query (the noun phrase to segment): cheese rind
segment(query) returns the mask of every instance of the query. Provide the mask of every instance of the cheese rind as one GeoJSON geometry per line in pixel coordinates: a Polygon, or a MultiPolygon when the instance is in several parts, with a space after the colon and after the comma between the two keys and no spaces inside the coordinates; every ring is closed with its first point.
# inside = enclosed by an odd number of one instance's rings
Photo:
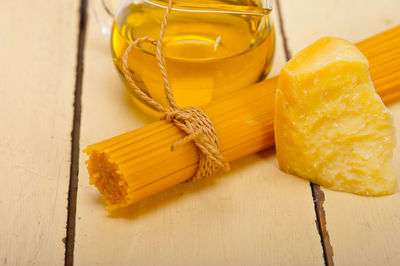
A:
{"type": "Polygon", "coordinates": [[[334,190],[343,191],[364,195],[384,195],[394,193],[397,189],[397,182],[392,165],[392,157],[395,144],[395,135],[392,117],[390,112],[384,105],[374,89],[368,70],[368,62],[364,55],[352,43],[336,38],[322,38],[302,51],[286,64],[282,69],[276,94],[275,109],[275,140],[280,169],[284,171],[307,179],[313,182],[334,190]]]}

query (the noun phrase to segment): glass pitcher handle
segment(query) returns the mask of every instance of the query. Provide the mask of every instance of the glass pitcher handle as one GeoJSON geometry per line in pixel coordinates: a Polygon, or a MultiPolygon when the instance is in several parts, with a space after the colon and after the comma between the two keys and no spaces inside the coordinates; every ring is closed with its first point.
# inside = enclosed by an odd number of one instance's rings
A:
{"type": "Polygon", "coordinates": [[[94,0],[96,1],[91,1],[91,10],[93,13],[94,17],[102,32],[104,34],[109,36],[111,33],[111,28],[114,20],[115,14],[115,9],[116,11],[115,5],[117,1],[103,0],[94,0]],[[114,5],[111,4],[112,1],[114,5]]]}

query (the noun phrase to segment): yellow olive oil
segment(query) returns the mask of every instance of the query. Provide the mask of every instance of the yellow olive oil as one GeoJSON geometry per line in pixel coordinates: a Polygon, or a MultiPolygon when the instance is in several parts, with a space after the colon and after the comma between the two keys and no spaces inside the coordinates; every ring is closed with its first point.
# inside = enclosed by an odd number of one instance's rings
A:
{"type": "MultiPolygon", "coordinates": [[[[200,1],[203,5],[203,9],[179,7],[179,4],[186,4],[189,0],[183,1],[175,0],[177,8],[172,11],[169,17],[163,44],[168,76],[175,98],[179,106],[198,106],[209,102],[238,89],[248,86],[264,78],[270,69],[274,48],[274,30],[268,15],[249,11],[260,9],[259,4],[253,0],[236,1],[240,4],[235,6],[235,12],[227,11],[230,3],[235,1],[221,0],[200,1]],[[211,3],[212,10],[205,10],[207,2],[211,3]],[[244,8],[242,13],[240,7],[244,8]]],[[[158,40],[160,25],[164,15],[166,2],[159,1],[143,1],[136,4],[132,3],[121,9],[115,19],[112,31],[112,45],[113,59],[117,68],[122,72],[122,58],[129,43],[138,38],[148,36],[158,40]]],[[[149,44],[143,44],[131,51],[128,64],[132,74],[139,87],[160,103],[165,104],[162,80],[155,58],[155,48],[149,44]]]]}

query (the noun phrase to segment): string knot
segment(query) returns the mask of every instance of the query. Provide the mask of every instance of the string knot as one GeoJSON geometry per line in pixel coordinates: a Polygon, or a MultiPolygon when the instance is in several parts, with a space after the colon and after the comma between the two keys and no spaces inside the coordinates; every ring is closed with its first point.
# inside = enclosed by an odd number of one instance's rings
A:
{"type": "Polygon", "coordinates": [[[170,150],[174,150],[180,146],[193,141],[200,151],[198,168],[194,176],[187,181],[191,182],[209,176],[220,169],[229,170],[229,164],[226,159],[222,156],[219,150],[219,143],[217,133],[211,120],[201,109],[194,107],[179,108],[174,99],[169,83],[165,66],[165,60],[162,49],[162,41],[167,23],[167,19],[172,9],[172,0],[169,0],[169,4],[161,24],[160,34],[158,42],[148,37],[143,37],[138,39],[131,43],[125,51],[123,59],[123,72],[126,79],[137,96],[146,102],[152,107],[161,112],[161,119],[172,123],[188,135],[172,145],[170,150]],[[156,55],[157,61],[163,80],[164,90],[168,105],[168,109],[163,106],[150,97],[139,88],[134,80],[128,67],[128,56],[132,48],[144,42],[147,42],[156,46],[157,53],[156,55]]]}
{"type": "Polygon", "coordinates": [[[212,122],[208,116],[199,108],[189,106],[181,109],[177,109],[170,112],[164,113],[163,117],[168,118],[177,127],[186,133],[187,136],[178,141],[171,146],[171,150],[175,150],[176,148],[189,142],[193,141],[200,151],[199,166],[196,173],[189,181],[195,181],[204,177],[211,175],[219,169],[229,170],[229,164],[219,151],[219,143],[217,133],[212,122]]]}
{"type": "Polygon", "coordinates": [[[173,120],[179,112],[179,110],[175,110],[173,111],[169,111],[163,112],[160,118],[160,120],[165,120],[169,122],[172,122],[173,120]]]}

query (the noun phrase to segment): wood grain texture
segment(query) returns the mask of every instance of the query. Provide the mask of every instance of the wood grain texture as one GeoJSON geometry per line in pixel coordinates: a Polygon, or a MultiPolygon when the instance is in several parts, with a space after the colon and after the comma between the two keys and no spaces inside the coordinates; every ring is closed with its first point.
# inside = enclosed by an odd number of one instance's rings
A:
{"type": "Polygon", "coordinates": [[[2,35],[0,45],[0,202],[0,265],[63,265],[65,250],[63,240],[66,234],[67,198],[70,169],[70,160],[73,94],[75,85],[75,66],[78,29],[78,0],[58,1],[39,0],[35,1],[2,1],[0,5],[0,31],[2,35]]]}
{"type": "MultiPolygon", "coordinates": [[[[400,265],[400,259],[400,194],[398,193],[392,196],[372,198],[337,192],[322,188],[325,195],[324,207],[326,215],[327,228],[334,254],[333,259],[335,265],[400,265]]],[[[343,0],[333,1],[320,1],[316,0],[298,1],[281,0],[281,4],[285,29],[288,40],[288,49],[294,54],[320,37],[325,36],[335,36],[356,42],[394,26],[400,24],[400,2],[396,0],[375,1],[369,0],[347,1],[343,0]]],[[[400,103],[395,103],[389,106],[394,116],[396,129],[400,128],[400,103]]],[[[400,146],[396,147],[394,161],[397,173],[400,174],[400,146]]],[[[399,129],[396,134],[399,140],[399,129]]]]}
{"type": "MultiPolygon", "coordinates": [[[[81,156],[78,196],[75,249],[75,265],[267,265],[323,265],[322,249],[315,221],[314,207],[308,182],[290,176],[279,171],[273,150],[250,156],[233,163],[231,172],[208,178],[192,184],[182,184],[108,216],[97,190],[88,184],[88,176],[84,162],[87,158],[81,156]]],[[[88,145],[143,125],[145,120],[127,105],[122,83],[111,61],[108,37],[102,35],[94,18],[90,16],[85,54],[85,63],[82,106],[81,149],[88,145]]],[[[277,74],[285,61],[279,27],[277,31],[277,49],[272,74],[277,74]]]]}

